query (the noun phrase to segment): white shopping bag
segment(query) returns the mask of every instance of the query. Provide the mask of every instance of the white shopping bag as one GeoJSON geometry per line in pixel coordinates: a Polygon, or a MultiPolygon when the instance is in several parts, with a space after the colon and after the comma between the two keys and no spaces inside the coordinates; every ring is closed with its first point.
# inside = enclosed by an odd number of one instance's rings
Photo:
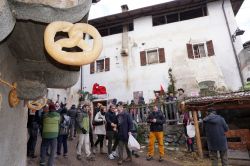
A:
{"type": "Polygon", "coordinates": [[[128,143],[128,147],[132,152],[132,150],[135,151],[139,151],[140,149],[140,145],[136,139],[131,135],[133,134],[130,134],[129,137],[128,143]]]}
{"type": "Polygon", "coordinates": [[[187,130],[187,134],[189,138],[191,138],[195,137],[195,129],[194,125],[190,124],[186,126],[187,130]]]}

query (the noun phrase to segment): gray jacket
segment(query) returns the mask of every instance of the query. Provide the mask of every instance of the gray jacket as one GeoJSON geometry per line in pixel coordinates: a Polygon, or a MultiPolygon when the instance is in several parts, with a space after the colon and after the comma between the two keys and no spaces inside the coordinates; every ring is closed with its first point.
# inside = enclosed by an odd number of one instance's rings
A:
{"type": "Polygon", "coordinates": [[[77,110],[76,108],[72,108],[68,111],[68,115],[71,119],[71,124],[74,125],[75,123],[76,118],[77,110]]]}

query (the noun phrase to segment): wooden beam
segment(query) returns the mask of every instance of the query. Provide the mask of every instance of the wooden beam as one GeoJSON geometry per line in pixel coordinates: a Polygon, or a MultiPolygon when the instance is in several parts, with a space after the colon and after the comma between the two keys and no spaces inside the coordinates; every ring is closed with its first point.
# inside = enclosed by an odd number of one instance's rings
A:
{"type": "MultiPolygon", "coordinates": [[[[244,110],[248,110],[249,112],[250,104],[250,103],[235,104],[233,103],[222,103],[224,104],[213,105],[212,108],[216,110],[235,110],[239,109],[244,110]]],[[[194,111],[197,111],[199,108],[199,111],[207,111],[208,108],[211,108],[209,107],[203,107],[203,108],[200,106],[194,107],[196,106],[189,107],[191,106],[186,106],[186,110],[187,109],[194,111]]]]}
{"type": "Polygon", "coordinates": [[[192,111],[193,115],[194,122],[195,128],[196,144],[197,142],[198,153],[201,159],[202,157],[203,159],[203,154],[201,140],[199,128],[199,125],[197,115],[197,111],[192,111]]]}

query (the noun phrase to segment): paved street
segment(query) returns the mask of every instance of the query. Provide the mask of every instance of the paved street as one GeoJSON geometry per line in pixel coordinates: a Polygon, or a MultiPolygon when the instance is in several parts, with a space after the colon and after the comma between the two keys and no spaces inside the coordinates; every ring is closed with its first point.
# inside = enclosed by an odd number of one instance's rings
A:
{"type": "MultiPolygon", "coordinates": [[[[87,161],[84,159],[81,160],[83,161],[78,161],[76,158],[76,149],[75,151],[76,144],[76,140],[72,140],[74,141],[68,141],[69,150],[69,154],[67,159],[62,156],[57,157],[55,162],[56,166],[84,166],[113,166],[117,165],[117,160],[108,160],[107,156],[106,155],[98,154],[96,156],[96,160],[94,161],[87,161]]],[[[125,163],[122,165],[139,166],[153,166],[151,165],[158,166],[179,166],[179,165],[165,159],[165,161],[161,163],[158,162],[157,157],[155,157],[155,160],[149,161],[151,162],[145,160],[146,156],[144,152],[142,152],[138,154],[142,155],[139,157],[141,158],[133,158],[133,159],[132,163],[125,163]]],[[[37,159],[32,159],[28,158],[27,162],[27,166],[38,166],[39,164],[39,157],[35,158],[37,159]]],[[[36,155],[39,156],[40,142],[41,140],[39,139],[36,149],[36,155]]],[[[126,156],[126,154],[123,155],[126,156]]]]}

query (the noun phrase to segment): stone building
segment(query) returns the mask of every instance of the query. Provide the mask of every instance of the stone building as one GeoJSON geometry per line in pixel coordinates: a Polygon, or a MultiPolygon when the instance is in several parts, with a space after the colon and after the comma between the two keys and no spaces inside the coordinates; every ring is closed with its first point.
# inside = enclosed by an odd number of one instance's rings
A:
{"type": "Polygon", "coordinates": [[[193,95],[198,93],[202,85],[208,82],[212,82],[215,88],[231,90],[238,90],[242,85],[241,80],[239,64],[236,59],[237,55],[242,48],[242,44],[238,36],[233,43],[231,36],[237,28],[235,17],[243,1],[229,0],[224,1],[220,0],[212,0],[204,1],[196,0],[192,1],[188,0],[174,1],[129,11],[128,6],[124,5],[122,7],[123,12],[116,14],[90,20],[89,23],[97,27],[103,38],[104,48],[100,57],[93,63],[82,68],[83,78],[83,86],[85,90],[90,92],[94,83],[97,83],[106,87],[110,98],[116,98],[125,102],[129,101],[139,94],[143,94],[146,102],[154,98],[153,90],[159,90],[161,84],[167,87],[169,83],[168,73],[168,69],[172,67],[173,75],[175,76],[177,88],[181,88],[185,89],[188,95],[193,95]]]}
{"type": "Polygon", "coordinates": [[[239,54],[239,58],[241,66],[241,70],[243,75],[244,82],[246,82],[249,77],[250,79],[250,41],[246,42],[245,42],[243,46],[244,46],[244,47],[239,54]]]}

